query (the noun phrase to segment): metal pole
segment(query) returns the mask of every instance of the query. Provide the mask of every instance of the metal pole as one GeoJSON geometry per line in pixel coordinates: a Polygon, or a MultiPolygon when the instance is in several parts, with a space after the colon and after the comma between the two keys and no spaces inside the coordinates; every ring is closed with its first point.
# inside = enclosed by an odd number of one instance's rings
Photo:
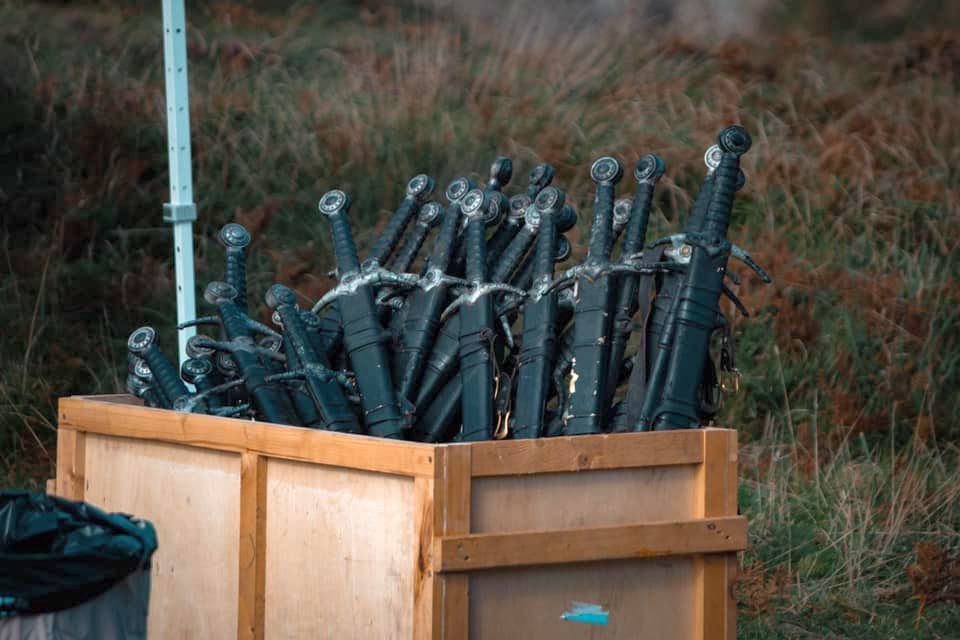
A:
{"type": "MultiPolygon", "coordinates": [[[[170,199],[164,206],[164,221],[173,224],[175,274],[177,290],[177,314],[179,324],[196,318],[195,284],[192,223],[197,217],[193,196],[191,157],[185,15],[184,0],[163,0],[165,86],[166,90],[170,199]]],[[[181,364],[186,358],[186,341],[197,332],[191,327],[179,332],[179,357],[181,364]]]]}

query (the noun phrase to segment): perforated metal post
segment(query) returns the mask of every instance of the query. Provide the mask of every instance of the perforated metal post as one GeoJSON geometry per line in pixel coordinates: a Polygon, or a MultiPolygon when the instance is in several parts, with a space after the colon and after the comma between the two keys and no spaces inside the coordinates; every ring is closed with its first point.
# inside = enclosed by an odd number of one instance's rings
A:
{"type": "MultiPolygon", "coordinates": [[[[177,313],[178,323],[194,320],[196,314],[195,295],[195,283],[192,222],[196,219],[196,207],[193,201],[186,38],[184,0],[163,0],[164,52],[167,116],[170,201],[164,205],[164,221],[173,224],[175,274],[177,290],[177,313]]],[[[181,364],[186,358],[186,341],[197,332],[193,326],[179,332],[179,357],[181,364]]]]}

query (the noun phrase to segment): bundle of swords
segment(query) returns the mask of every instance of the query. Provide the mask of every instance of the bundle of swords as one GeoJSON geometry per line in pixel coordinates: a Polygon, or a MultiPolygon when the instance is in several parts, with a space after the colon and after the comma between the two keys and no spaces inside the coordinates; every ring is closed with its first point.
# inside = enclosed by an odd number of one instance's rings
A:
{"type": "Polygon", "coordinates": [[[445,190],[445,207],[432,200],[435,182],[424,174],[410,179],[403,199],[365,260],[359,257],[349,222],[350,196],[337,189],[322,195],[318,209],[330,226],[338,283],[311,308],[301,308],[294,290],[276,283],[265,295],[275,328],[248,316],[246,258],[250,235],[240,224],[226,224],[218,238],[226,248],[225,280],[209,283],[203,297],[217,312],[189,323],[213,328],[191,338],[180,373],[158,347],[156,330],[144,326],[130,335],[128,390],[150,406],[217,415],[250,417],[275,423],[428,442],[464,441],[689,428],[707,424],[718,411],[723,394],[740,389],[729,324],[719,305],[724,296],[745,316],[747,311],[725,281],[740,282],[727,265],[731,257],[744,263],[766,283],[769,276],[727,236],[735,194],[745,183],[739,160],[752,143],[742,126],[724,128],[705,155],[707,174],[682,232],[645,244],[655,186],[665,170],[664,161],[651,153],[635,163],[633,198],[615,198],[624,171],[617,159],[602,156],[589,171],[596,186],[588,250],[584,261],[562,272],[555,267],[572,253],[564,233],[574,227],[578,216],[552,181],[555,170],[546,163],[532,169],[525,191],[509,198],[503,190],[513,175],[509,158],[498,157],[483,188],[461,176],[445,190]],[[418,275],[409,273],[433,228],[439,229],[418,275]]]}

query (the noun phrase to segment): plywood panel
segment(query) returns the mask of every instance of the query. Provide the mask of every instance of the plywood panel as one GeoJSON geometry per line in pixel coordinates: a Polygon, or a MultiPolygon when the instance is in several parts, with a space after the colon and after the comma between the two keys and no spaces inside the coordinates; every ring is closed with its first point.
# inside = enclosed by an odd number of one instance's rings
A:
{"type": "Polygon", "coordinates": [[[137,515],[153,522],[158,532],[159,547],[153,559],[149,627],[150,639],[237,638],[239,545],[240,455],[153,442],[87,434],[86,439],[86,500],[109,511],[119,511],[137,515]]]}
{"type": "Polygon", "coordinates": [[[692,558],[678,558],[666,560],[638,560],[520,569],[481,571],[470,574],[469,599],[470,640],[490,640],[506,638],[547,638],[551,640],[612,639],[634,640],[644,638],[668,640],[694,637],[695,621],[693,613],[697,600],[696,578],[692,558]],[[598,604],[609,610],[608,625],[602,626],[563,620],[561,615],[570,608],[573,601],[598,604]]]}
{"type": "Polygon", "coordinates": [[[414,478],[270,459],[267,465],[267,483],[265,637],[269,639],[330,638],[410,638],[412,634],[415,553],[414,478]]]}
{"type": "Polygon", "coordinates": [[[569,528],[587,528],[654,521],[681,520],[699,517],[697,499],[697,465],[683,465],[674,467],[657,467],[528,476],[474,478],[472,494],[472,533],[530,531],[569,528]]]}

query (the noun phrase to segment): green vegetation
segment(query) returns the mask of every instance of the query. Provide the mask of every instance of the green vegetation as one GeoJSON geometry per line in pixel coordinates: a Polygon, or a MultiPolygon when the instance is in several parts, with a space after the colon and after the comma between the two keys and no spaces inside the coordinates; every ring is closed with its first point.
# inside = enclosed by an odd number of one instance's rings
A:
{"type": "MultiPolygon", "coordinates": [[[[745,392],[726,405],[721,422],[741,431],[741,507],[751,520],[751,540],[738,590],[745,638],[960,638],[960,320],[960,175],[960,30],[918,30],[917,20],[890,26],[897,39],[871,43],[851,32],[833,42],[784,27],[764,41],[698,42],[668,32],[650,39],[615,25],[545,34],[520,21],[486,22],[412,6],[297,5],[281,11],[217,2],[189,8],[195,187],[199,208],[197,263],[201,283],[219,274],[222,255],[213,233],[227,220],[238,220],[254,232],[251,301],[277,280],[314,301],[331,284],[324,275],[333,264],[325,228],[314,211],[317,196],[335,184],[352,192],[359,244],[369,244],[410,175],[427,170],[443,184],[465,169],[480,173],[497,152],[512,156],[520,177],[537,161],[548,160],[582,208],[592,196],[587,170],[593,157],[610,152],[629,162],[653,150],[668,161],[650,236],[676,229],[702,176],[702,152],[724,124],[740,121],[754,134],[755,147],[744,159],[748,178],[730,234],[776,278],[769,288],[745,277],[739,292],[755,316],[736,325],[745,392]]],[[[0,79],[0,327],[0,485],[38,486],[51,474],[57,396],[121,391],[126,334],[141,323],[156,325],[172,353],[175,321],[169,230],[160,219],[167,188],[159,5],[1,2],[0,56],[7,63],[0,79]]]]}

